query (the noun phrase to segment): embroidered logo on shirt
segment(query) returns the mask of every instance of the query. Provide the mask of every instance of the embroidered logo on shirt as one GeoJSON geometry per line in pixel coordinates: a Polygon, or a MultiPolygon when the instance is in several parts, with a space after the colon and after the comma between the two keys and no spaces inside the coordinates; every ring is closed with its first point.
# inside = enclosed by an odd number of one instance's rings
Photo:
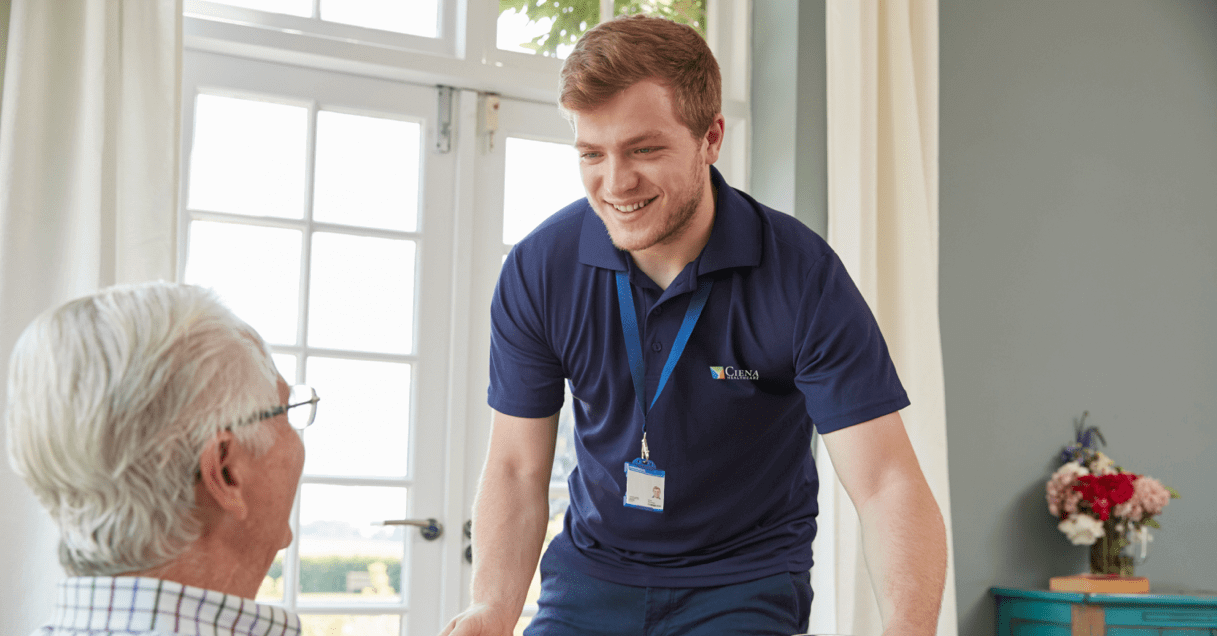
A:
{"type": "Polygon", "coordinates": [[[759,380],[759,374],[757,370],[740,369],[730,366],[710,366],[712,378],[718,380],[759,380]]]}

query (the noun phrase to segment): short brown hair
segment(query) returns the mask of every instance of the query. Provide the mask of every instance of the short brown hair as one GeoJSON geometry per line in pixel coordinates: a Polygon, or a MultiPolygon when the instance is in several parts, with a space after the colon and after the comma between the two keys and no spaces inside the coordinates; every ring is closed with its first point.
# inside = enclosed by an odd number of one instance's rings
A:
{"type": "Polygon", "coordinates": [[[673,90],[677,117],[697,139],[705,134],[721,110],[721,77],[719,67],[705,40],[691,27],[665,19],[639,15],[619,17],[597,25],[582,36],[563,65],[559,83],[559,107],[569,116],[570,111],[591,110],[605,104],[622,91],[642,80],[653,79],[673,90]]]}

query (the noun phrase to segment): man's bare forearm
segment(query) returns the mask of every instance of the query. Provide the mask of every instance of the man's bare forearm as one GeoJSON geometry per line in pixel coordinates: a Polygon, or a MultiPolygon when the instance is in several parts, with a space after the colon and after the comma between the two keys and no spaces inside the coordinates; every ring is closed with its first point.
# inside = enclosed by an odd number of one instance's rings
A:
{"type": "Polygon", "coordinates": [[[488,464],[483,475],[475,503],[473,520],[473,566],[471,588],[472,603],[489,606],[496,613],[511,617],[513,625],[521,613],[527,592],[538,562],[548,520],[548,474],[542,479],[534,475],[521,474],[507,467],[488,464]]]}
{"type": "Polygon", "coordinates": [[[947,561],[945,527],[941,512],[927,484],[918,472],[916,478],[893,481],[865,503],[858,513],[863,526],[864,550],[885,626],[884,636],[932,636],[936,631],[944,586],[947,561]]]}
{"type": "Polygon", "coordinates": [[[552,469],[558,414],[543,418],[520,418],[494,412],[490,443],[473,510],[473,565],[471,587],[471,605],[451,620],[441,632],[441,636],[510,636],[518,622],[532,577],[537,565],[548,520],[548,499],[549,479],[552,469]]]}

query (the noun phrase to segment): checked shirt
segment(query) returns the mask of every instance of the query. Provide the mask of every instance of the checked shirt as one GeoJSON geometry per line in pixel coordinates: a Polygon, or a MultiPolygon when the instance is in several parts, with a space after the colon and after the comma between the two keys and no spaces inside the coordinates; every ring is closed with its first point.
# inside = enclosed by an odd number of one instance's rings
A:
{"type": "Polygon", "coordinates": [[[153,578],[135,577],[72,577],[60,582],[53,620],[35,632],[33,636],[181,635],[186,636],[299,636],[301,630],[299,618],[293,613],[236,596],[153,578]]]}

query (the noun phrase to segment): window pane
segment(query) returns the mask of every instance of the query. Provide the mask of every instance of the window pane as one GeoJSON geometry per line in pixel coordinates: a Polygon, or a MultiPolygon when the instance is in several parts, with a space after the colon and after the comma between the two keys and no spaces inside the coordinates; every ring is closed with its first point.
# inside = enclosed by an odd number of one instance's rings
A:
{"type": "Polygon", "coordinates": [[[298,360],[295,355],[287,354],[272,354],[272,358],[277,369],[288,385],[298,384],[297,375],[298,360]]]}
{"type": "Polygon", "coordinates": [[[438,0],[321,0],[321,19],[328,21],[431,38],[438,37],[438,0]]]}
{"type": "Polygon", "coordinates": [[[599,0],[557,0],[542,2],[500,0],[500,13],[497,23],[496,45],[497,49],[549,56],[564,59],[571,51],[579,36],[598,23],[600,18],[599,0]]]}
{"type": "Polygon", "coordinates": [[[302,218],[307,134],[307,109],[281,104],[201,94],[197,97],[189,179],[188,208],[260,216],[302,218]]]}
{"type": "Polygon", "coordinates": [[[304,432],[306,451],[305,473],[350,476],[399,477],[408,475],[409,439],[409,421],[411,409],[411,366],[407,364],[310,357],[307,364],[307,381],[320,396],[315,423],[304,432]]]}
{"type": "Polygon", "coordinates": [[[576,154],[572,146],[566,144],[537,141],[509,136],[506,140],[506,159],[504,197],[503,243],[513,245],[550,215],[576,200],[585,197],[576,154]]]}
{"type": "Polygon", "coordinates": [[[319,615],[304,614],[300,616],[302,627],[302,636],[398,636],[400,632],[400,615],[319,615]]]}
{"type": "Polygon", "coordinates": [[[414,231],[417,225],[420,143],[421,126],[416,123],[323,111],[318,113],[317,133],[314,217],[316,221],[408,231],[414,231]]]}
{"type": "Polygon", "coordinates": [[[191,224],[185,282],[213,288],[233,312],[252,326],[269,342],[283,344],[296,344],[301,244],[301,233],[295,230],[193,220],[191,224]]]}
{"type": "Polygon", "coordinates": [[[299,551],[300,553],[300,604],[361,601],[384,602],[399,601],[401,592],[401,564],[404,553],[405,532],[417,530],[401,526],[381,526],[372,524],[406,517],[408,491],[404,488],[345,486],[303,484],[301,494],[299,551]]]}
{"type": "Polygon", "coordinates": [[[706,5],[709,0],[614,0],[614,15],[622,15],[643,13],[651,16],[660,17],[691,26],[701,34],[704,39],[706,35],[706,5]]]}
{"type": "Polygon", "coordinates": [[[408,353],[412,351],[415,263],[415,243],[411,241],[362,237],[318,232],[313,235],[309,325],[309,344],[316,347],[395,353],[408,353]]]}
{"type": "Polygon", "coordinates": [[[312,16],[312,0],[212,0],[222,4],[284,14],[306,17],[312,16]]]}

